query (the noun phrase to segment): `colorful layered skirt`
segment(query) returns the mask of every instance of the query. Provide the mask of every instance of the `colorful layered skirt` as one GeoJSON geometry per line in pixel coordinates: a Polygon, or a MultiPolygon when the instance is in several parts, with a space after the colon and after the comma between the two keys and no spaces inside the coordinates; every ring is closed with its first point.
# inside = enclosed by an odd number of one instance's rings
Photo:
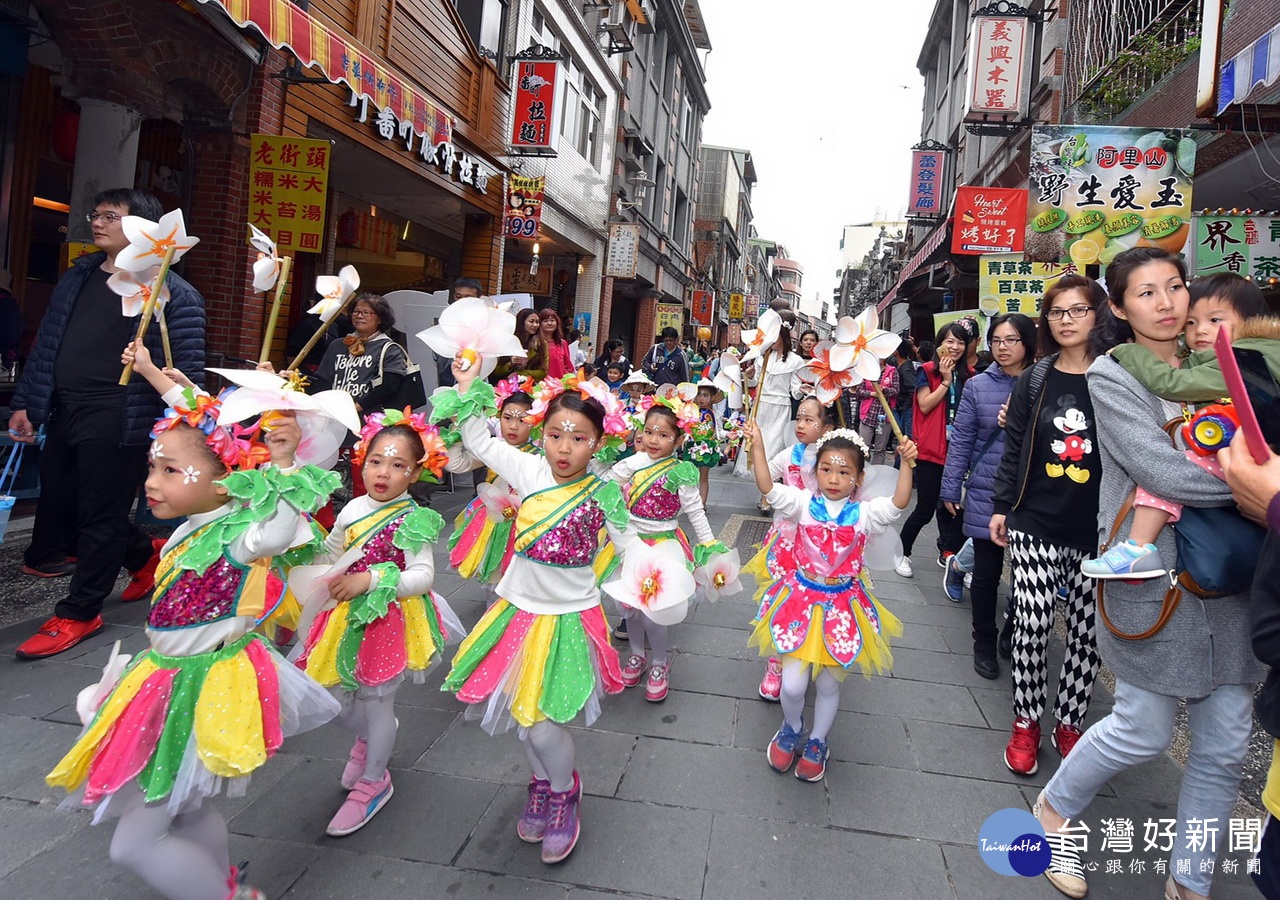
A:
{"type": "Polygon", "coordinates": [[[285,737],[321,726],[340,712],[340,704],[321,686],[288,663],[260,636],[249,634],[223,648],[194,656],[168,657],[148,649],[131,664],[69,752],[46,777],[48,784],[70,791],[78,805],[97,807],[96,822],[106,814],[112,796],[133,781],[149,803],[165,802],[173,815],[196,809],[202,800],[225,790],[230,797],[244,795],[249,775],[276,753],[285,737]]]}
{"type": "Polygon", "coordinates": [[[492,735],[516,726],[528,728],[545,719],[566,724],[582,713],[588,726],[599,716],[602,695],[621,693],[623,686],[617,653],[611,645],[603,608],[598,605],[582,612],[543,616],[520,610],[504,599],[499,599],[483,616],[459,648],[442,689],[455,693],[458,699],[469,705],[468,718],[481,719],[482,727],[492,735]]]}
{"type": "Polygon", "coordinates": [[[474,578],[487,583],[496,583],[508,566],[514,551],[515,538],[514,517],[495,522],[490,516],[484,502],[478,497],[470,502],[455,521],[455,530],[449,539],[450,563],[462,578],[474,578]]]}
{"type": "Polygon", "coordinates": [[[794,521],[784,519],[775,522],[766,534],[759,550],[741,569],[742,574],[750,575],[758,585],[753,597],[760,605],[755,619],[763,618],[771,602],[764,596],[771,586],[781,581],[796,568],[794,556],[794,547],[798,526],[794,521]]]}
{"type": "Polygon", "coordinates": [[[868,677],[874,673],[884,674],[892,670],[892,656],[888,639],[902,635],[902,623],[870,594],[863,579],[845,579],[842,584],[830,585],[809,579],[798,570],[766,590],[764,611],[757,619],[749,641],[763,656],[797,660],[810,667],[813,678],[825,668],[841,680],[855,664],[868,677]]]}

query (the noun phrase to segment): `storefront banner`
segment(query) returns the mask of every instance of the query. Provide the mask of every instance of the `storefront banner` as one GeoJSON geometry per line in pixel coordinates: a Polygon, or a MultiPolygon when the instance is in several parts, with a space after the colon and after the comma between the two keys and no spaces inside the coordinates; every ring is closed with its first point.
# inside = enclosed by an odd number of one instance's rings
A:
{"type": "Polygon", "coordinates": [[[1025,261],[1022,254],[983,254],[980,260],[978,282],[979,310],[984,317],[1016,312],[1038,317],[1044,292],[1064,274],[1075,274],[1078,270],[1074,264],[1040,263],[1025,261]]]}
{"type": "Polygon", "coordinates": [[[945,173],[947,152],[939,150],[913,150],[912,157],[909,201],[906,213],[907,217],[935,217],[941,215],[943,210],[939,202],[939,192],[945,183],[945,173]]]}
{"type": "Polygon", "coordinates": [[[1025,78],[1028,62],[1026,58],[1031,44],[1032,27],[1030,19],[1025,17],[992,15],[973,17],[966,121],[1021,119],[1027,115],[1029,80],[1025,78]]]}
{"type": "Polygon", "coordinates": [[[304,252],[319,253],[323,243],[331,145],[329,141],[270,135],[252,134],[249,179],[249,221],[274,239],[279,253],[304,252]]]}
{"type": "Polygon", "coordinates": [[[632,224],[612,224],[609,229],[609,239],[606,253],[605,270],[605,277],[614,277],[628,279],[635,278],[638,262],[640,235],[640,226],[632,224]]]}
{"type": "Polygon", "coordinates": [[[752,294],[748,296],[748,310],[751,310],[753,315],[758,316],[762,314],[771,307],[767,298],[752,294]]]}
{"type": "Polygon", "coordinates": [[[506,206],[506,233],[509,237],[531,239],[536,238],[539,232],[545,189],[545,177],[527,177],[516,175],[510,175],[506,206]]]}
{"type": "Polygon", "coordinates": [[[725,347],[739,347],[741,342],[740,336],[741,332],[741,326],[737,323],[730,323],[727,329],[726,342],[725,347]]]}
{"type": "Polygon", "coordinates": [[[746,296],[742,293],[733,292],[729,294],[728,307],[728,315],[731,320],[740,320],[745,317],[746,311],[746,296]]]}
{"type": "Polygon", "coordinates": [[[1080,267],[1092,264],[1108,265],[1119,252],[1137,246],[1158,247],[1174,253],[1181,251],[1189,236],[1196,146],[1190,130],[1067,125],[1036,125],[1032,130],[1029,203],[1025,248],[1028,258],[1046,262],[1073,262],[1080,267]]]}
{"type": "Polygon", "coordinates": [[[574,314],[573,321],[573,328],[581,332],[583,338],[589,338],[591,331],[592,314],[588,312],[579,312],[574,314]]]}
{"type": "Polygon", "coordinates": [[[696,290],[692,292],[691,317],[694,322],[701,325],[708,326],[712,324],[714,301],[714,292],[696,290]]]}
{"type": "Polygon", "coordinates": [[[683,307],[679,304],[657,303],[656,307],[655,326],[655,335],[660,336],[666,327],[674,327],[678,333],[682,333],[683,319],[683,307]]]}
{"type": "Polygon", "coordinates": [[[541,296],[549,296],[551,292],[551,283],[552,271],[550,267],[540,267],[537,272],[530,274],[530,265],[523,263],[511,262],[503,267],[502,285],[504,293],[524,293],[541,296]]]}
{"type": "Polygon", "coordinates": [[[956,189],[955,211],[956,223],[952,235],[952,253],[975,255],[989,253],[1021,253],[1023,249],[1023,232],[1026,224],[1027,190],[987,187],[961,186],[956,189]]]}
{"type": "Polygon", "coordinates": [[[223,9],[239,27],[253,27],[274,47],[290,51],[302,66],[319,68],[328,80],[336,84],[345,84],[358,96],[367,97],[378,109],[387,109],[401,122],[412,123],[413,130],[433,146],[452,141],[453,120],[422,91],[349,36],[331,30],[289,0],[198,0],[223,9]]]}
{"type": "Polygon", "coordinates": [[[1266,284],[1272,279],[1280,278],[1280,218],[1261,216],[1193,216],[1192,240],[1189,246],[1189,271],[1193,277],[1230,273],[1251,277],[1256,281],[1266,284]]]}
{"type": "Polygon", "coordinates": [[[561,63],[553,60],[515,60],[516,76],[513,96],[514,120],[511,136],[511,151],[516,154],[546,155],[554,156],[560,130],[558,126],[561,63]]]}

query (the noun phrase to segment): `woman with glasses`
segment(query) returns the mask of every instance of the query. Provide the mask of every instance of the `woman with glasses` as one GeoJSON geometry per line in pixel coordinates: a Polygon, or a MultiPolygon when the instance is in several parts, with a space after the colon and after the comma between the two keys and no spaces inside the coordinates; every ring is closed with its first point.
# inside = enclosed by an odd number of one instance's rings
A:
{"type": "MultiPolygon", "coordinates": [[[[1004,562],[1004,548],[990,540],[989,523],[993,510],[994,479],[1005,446],[1005,433],[999,422],[1001,409],[1009,399],[1017,379],[1035,357],[1036,324],[1026,315],[1014,313],[993,317],[988,333],[993,365],[969,380],[962,395],[946,457],[940,498],[952,515],[960,515],[963,498],[963,533],[973,541],[974,557],[971,592],[974,669],[984,679],[998,678],[996,613],[997,593],[1004,562]]],[[[963,597],[963,577],[954,557],[948,562],[948,598],[955,601],[963,597]]]]}
{"type": "Polygon", "coordinates": [[[1066,588],[1066,655],[1058,681],[1052,746],[1065,758],[1080,737],[1099,664],[1096,640],[1093,583],[1080,572],[1080,563],[1096,550],[1101,466],[1094,415],[1084,374],[1093,361],[1088,338],[1107,295],[1099,284],[1083,276],[1070,274],[1061,276],[1044,296],[1038,334],[1042,359],[1020,376],[1007,405],[1005,446],[994,483],[994,511],[989,524],[990,541],[1011,551],[1015,616],[1011,665],[1014,688],[1014,723],[1003,758],[1010,771],[1029,776],[1037,772],[1041,720],[1045,707],[1049,640],[1058,588],[1066,588]]]}
{"type": "Polygon", "coordinates": [[[394,401],[407,374],[409,362],[406,351],[385,333],[395,325],[394,314],[388,301],[380,295],[366,293],[357,300],[350,314],[354,333],[329,345],[309,386],[310,393],[330,389],[342,390],[351,396],[361,414],[378,411],[394,401]]]}

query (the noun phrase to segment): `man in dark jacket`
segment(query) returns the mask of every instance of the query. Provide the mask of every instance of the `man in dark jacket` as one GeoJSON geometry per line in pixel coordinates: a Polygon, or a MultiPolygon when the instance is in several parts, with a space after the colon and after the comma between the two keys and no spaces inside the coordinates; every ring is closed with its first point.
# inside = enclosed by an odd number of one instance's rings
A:
{"type": "MultiPolygon", "coordinates": [[[[122,316],[121,299],[106,285],[118,253],[128,246],[120,218],[131,214],[155,221],[164,213],[159,201],[148,192],[113,188],[98,195],[89,218],[98,252],[78,260],[56,285],[13,399],[9,433],[17,442],[35,442],[37,427],[46,429],[40,458],[41,492],[30,543],[25,552],[22,573],[39,577],[71,576],[68,593],[37,633],[17,648],[18,658],[42,658],[63,652],[102,629],[101,609],[123,565],[134,577],[121,599],[136,600],[147,596],[153,585],[159,548],[129,520],[130,512],[145,474],[150,428],[164,407],[152,387],[136,376],[127,387],[119,386],[121,352],[135,335],[140,316],[122,316]],[[69,552],[78,558],[73,565],[66,560],[69,552]]],[[[171,296],[164,310],[176,367],[198,383],[203,381],[205,316],[203,296],[172,271],[166,280],[171,296]]],[[[158,326],[150,327],[146,342],[156,359],[163,355],[158,326]]]]}
{"type": "Polygon", "coordinates": [[[689,366],[684,352],[679,345],[679,333],[674,327],[666,326],[661,333],[661,342],[655,344],[642,361],[642,368],[656,384],[677,384],[689,381],[689,366]]]}

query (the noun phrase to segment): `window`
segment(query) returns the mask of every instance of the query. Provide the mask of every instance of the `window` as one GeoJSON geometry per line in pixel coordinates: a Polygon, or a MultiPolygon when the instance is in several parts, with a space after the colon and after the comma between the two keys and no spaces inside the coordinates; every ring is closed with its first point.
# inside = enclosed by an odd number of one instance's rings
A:
{"type": "Polygon", "coordinates": [[[468,34],[483,54],[491,59],[501,68],[509,0],[455,0],[455,6],[466,27],[468,34]]]}
{"type": "Polygon", "coordinates": [[[561,114],[561,135],[580,155],[594,166],[598,166],[599,124],[604,112],[604,96],[587,77],[586,73],[570,59],[563,63],[564,87],[561,114]]]}

